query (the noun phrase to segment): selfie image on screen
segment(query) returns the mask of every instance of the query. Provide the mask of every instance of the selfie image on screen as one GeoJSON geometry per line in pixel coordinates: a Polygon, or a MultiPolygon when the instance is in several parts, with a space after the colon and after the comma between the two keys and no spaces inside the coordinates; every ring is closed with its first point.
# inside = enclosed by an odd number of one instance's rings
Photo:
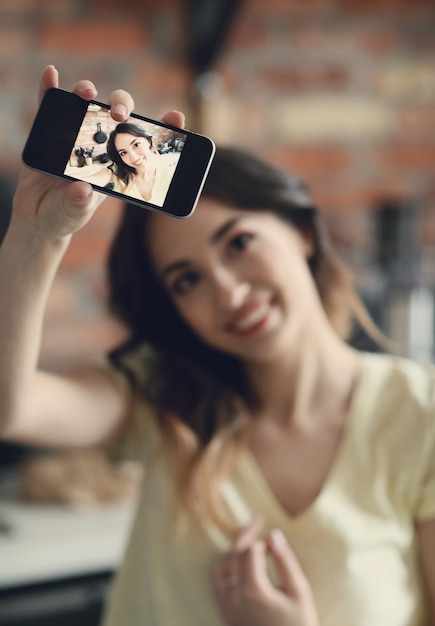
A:
{"type": "Polygon", "coordinates": [[[183,133],[132,117],[127,122],[115,123],[107,109],[92,102],[89,106],[64,173],[69,176],[124,194],[132,198],[150,203],[162,207],[187,136],[183,133]]]}

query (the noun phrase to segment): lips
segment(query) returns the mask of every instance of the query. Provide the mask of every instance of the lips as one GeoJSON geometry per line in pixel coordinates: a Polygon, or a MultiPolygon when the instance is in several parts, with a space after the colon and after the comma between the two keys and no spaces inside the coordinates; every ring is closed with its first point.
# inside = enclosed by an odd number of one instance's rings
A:
{"type": "Polygon", "coordinates": [[[238,312],[237,316],[233,317],[228,324],[228,328],[233,332],[241,334],[249,334],[260,328],[266,321],[270,312],[270,302],[263,302],[245,308],[241,311],[238,312]]]}

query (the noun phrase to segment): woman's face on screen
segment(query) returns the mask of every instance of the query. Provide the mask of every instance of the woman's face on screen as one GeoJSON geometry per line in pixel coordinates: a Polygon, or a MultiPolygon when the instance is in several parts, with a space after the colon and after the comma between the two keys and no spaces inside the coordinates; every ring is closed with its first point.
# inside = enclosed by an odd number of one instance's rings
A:
{"type": "Polygon", "coordinates": [[[115,139],[115,147],[121,159],[126,165],[136,169],[140,169],[146,166],[152,154],[152,149],[148,139],[144,137],[140,137],[127,133],[119,133],[115,139]]]}

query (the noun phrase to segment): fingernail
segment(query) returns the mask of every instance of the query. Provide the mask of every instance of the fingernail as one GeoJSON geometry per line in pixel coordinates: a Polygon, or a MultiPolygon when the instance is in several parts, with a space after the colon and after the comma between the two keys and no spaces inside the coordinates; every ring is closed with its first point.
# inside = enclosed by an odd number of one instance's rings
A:
{"type": "Polygon", "coordinates": [[[74,189],[74,191],[71,196],[72,201],[77,202],[85,202],[89,199],[92,194],[92,189],[89,184],[89,186],[85,188],[81,187],[78,189],[74,189]]]}
{"type": "Polygon", "coordinates": [[[123,117],[126,117],[127,115],[127,109],[125,105],[120,103],[117,103],[113,108],[112,112],[123,117]]]}
{"type": "Polygon", "coordinates": [[[271,531],[271,537],[274,542],[277,546],[282,546],[286,544],[286,539],[283,533],[279,528],[276,528],[271,531]]]}

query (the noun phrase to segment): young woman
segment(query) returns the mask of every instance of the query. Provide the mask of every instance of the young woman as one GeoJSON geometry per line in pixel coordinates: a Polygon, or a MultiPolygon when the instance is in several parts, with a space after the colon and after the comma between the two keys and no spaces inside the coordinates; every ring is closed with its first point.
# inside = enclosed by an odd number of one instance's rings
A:
{"type": "MultiPolygon", "coordinates": [[[[138,199],[151,202],[159,206],[163,205],[170,183],[175,163],[174,159],[179,157],[179,152],[172,156],[171,164],[163,157],[159,153],[153,144],[153,137],[141,125],[131,122],[120,122],[112,131],[107,142],[107,153],[112,163],[97,172],[86,177],[87,181],[103,186],[110,186],[110,188],[138,199]]],[[[67,173],[83,177],[75,168],[67,173]]]]}
{"type": "MultiPolygon", "coordinates": [[[[105,625],[274,626],[435,626],[435,369],[390,356],[362,354],[349,347],[345,340],[354,316],[367,323],[347,272],[335,256],[322,222],[305,188],[296,178],[238,150],[219,148],[194,216],[182,221],[127,206],[108,261],[112,308],[130,330],[129,341],[111,354],[106,363],[61,376],[36,370],[44,310],[48,291],[71,234],[85,225],[102,199],[86,183],[65,184],[26,170],[21,173],[10,230],[0,253],[1,310],[0,408],[3,438],[35,444],[79,446],[105,444],[129,430],[141,444],[146,473],[131,539],[106,612],[105,625]]],[[[118,91],[111,96],[112,116],[122,122],[134,105],[127,93],[118,91]]],[[[43,74],[41,90],[57,85],[57,75],[51,66],[43,74]]],[[[82,80],[75,91],[86,99],[97,96],[93,85],[82,80]]],[[[165,120],[181,127],[183,116],[172,111],[165,120]]]]}

